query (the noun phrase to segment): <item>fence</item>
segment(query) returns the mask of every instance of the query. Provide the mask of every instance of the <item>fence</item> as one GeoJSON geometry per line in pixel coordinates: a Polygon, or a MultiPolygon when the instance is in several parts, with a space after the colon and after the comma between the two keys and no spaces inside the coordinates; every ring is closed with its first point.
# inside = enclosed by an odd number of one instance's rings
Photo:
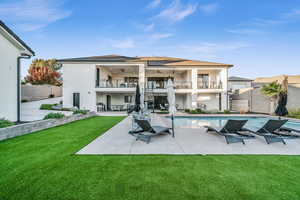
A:
{"type": "Polygon", "coordinates": [[[21,88],[21,99],[24,100],[31,101],[44,99],[49,98],[50,95],[52,95],[55,97],[61,97],[62,95],[62,87],[50,85],[22,85],[21,88]]]}

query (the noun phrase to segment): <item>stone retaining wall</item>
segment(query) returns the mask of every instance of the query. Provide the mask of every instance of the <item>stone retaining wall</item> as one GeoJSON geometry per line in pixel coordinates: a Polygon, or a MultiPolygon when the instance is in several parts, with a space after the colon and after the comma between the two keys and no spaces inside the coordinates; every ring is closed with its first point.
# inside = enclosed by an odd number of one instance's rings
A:
{"type": "Polygon", "coordinates": [[[93,116],[97,116],[95,112],[91,112],[85,115],[79,114],[69,116],[59,119],[51,119],[38,121],[27,123],[17,125],[4,128],[0,128],[0,141],[3,140],[10,138],[14,138],[14,137],[23,135],[50,128],[58,126],[69,123],[75,121],[88,118],[93,116]]]}

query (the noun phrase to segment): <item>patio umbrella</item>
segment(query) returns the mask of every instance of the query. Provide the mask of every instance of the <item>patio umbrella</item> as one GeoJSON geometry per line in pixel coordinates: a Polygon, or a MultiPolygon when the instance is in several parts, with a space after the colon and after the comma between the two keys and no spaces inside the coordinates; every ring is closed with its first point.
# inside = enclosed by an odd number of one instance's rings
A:
{"type": "Polygon", "coordinates": [[[174,115],[176,112],[175,98],[175,94],[174,85],[171,79],[168,79],[167,86],[166,85],[167,91],[167,95],[169,107],[168,109],[169,111],[170,116],[171,114],[172,124],[172,136],[175,137],[174,130],[174,115]]]}
{"type": "Polygon", "coordinates": [[[286,107],[287,103],[287,93],[285,92],[281,92],[279,95],[278,105],[275,111],[276,115],[281,116],[286,116],[288,113],[288,111],[286,107]]]}
{"type": "Polygon", "coordinates": [[[141,105],[140,97],[141,96],[140,91],[140,89],[138,83],[136,87],[135,102],[135,111],[138,112],[140,111],[140,103],[141,105]]]}
{"type": "Polygon", "coordinates": [[[277,107],[275,111],[276,115],[280,116],[284,116],[288,114],[288,111],[286,107],[287,103],[288,85],[288,77],[286,76],[285,75],[284,79],[281,84],[282,90],[279,94],[278,106],[277,107]]]}

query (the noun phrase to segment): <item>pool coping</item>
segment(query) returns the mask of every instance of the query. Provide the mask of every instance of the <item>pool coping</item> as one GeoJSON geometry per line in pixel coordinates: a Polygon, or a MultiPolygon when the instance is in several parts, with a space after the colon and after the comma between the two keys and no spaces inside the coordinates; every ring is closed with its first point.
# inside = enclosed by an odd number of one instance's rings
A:
{"type": "MultiPolygon", "coordinates": [[[[279,116],[270,115],[266,114],[195,114],[181,113],[177,113],[173,116],[176,117],[231,117],[229,116],[234,117],[266,117],[274,119],[278,119],[279,117],[279,116]]],[[[298,119],[287,117],[280,117],[282,119],[286,119],[292,122],[295,122],[300,123],[300,119],[298,119]]],[[[170,116],[170,114],[157,114],[160,116],[167,117],[165,116],[170,116]]]]}

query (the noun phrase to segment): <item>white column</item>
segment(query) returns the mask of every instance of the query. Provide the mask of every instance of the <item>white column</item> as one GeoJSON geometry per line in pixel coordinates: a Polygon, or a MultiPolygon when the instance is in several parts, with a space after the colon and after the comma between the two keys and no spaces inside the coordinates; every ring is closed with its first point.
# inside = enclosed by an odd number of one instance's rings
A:
{"type": "Polygon", "coordinates": [[[222,82],[222,110],[228,109],[229,108],[228,105],[228,101],[229,101],[227,93],[228,91],[228,70],[229,69],[225,68],[220,72],[220,78],[222,82]]]}
{"type": "Polygon", "coordinates": [[[192,81],[192,90],[191,101],[191,105],[192,109],[198,108],[197,107],[197,86],[198,88],[197,83],[198,85],[197,81],[198,71],[197,69],[192,69],[191,79],[192,81]]]}
{"type": "Polygon", "coordinates": [[[145,96],[144,98],[145,92],[145,64],[140,64],[139,67],[139,84],[141,95],[141,107],[144,108],[144,102],[145,96]]]}

